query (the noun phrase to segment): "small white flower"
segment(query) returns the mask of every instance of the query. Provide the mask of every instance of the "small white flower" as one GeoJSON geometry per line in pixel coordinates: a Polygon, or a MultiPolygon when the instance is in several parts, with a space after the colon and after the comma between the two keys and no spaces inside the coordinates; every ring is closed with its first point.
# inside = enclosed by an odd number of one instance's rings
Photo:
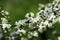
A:
{"type": "Polygon", "coordinates": [[[9,24],[2,24],[2,28],[5,29],[6,28],[10,28],[12,26],[9,24]]]}
{"type": "Polygon", "coordinates": [[[27,38],[21,37],[21,40],[27,40],[27,38]]]}
{"type": "Polygon", "coordinates": [[[39,7],[38,10],[42,10],[40,9],[44,7],[44,4],[39,3],[39,7]]]}
{"type": "Polygon", "coordinates": [[[5,31],[4,29],[4,33],[7,33],[6,29],[5,31]]]}
{"type": "Polygon", "coordinates": [[[53,19],[53,23],[59,22],[60,24],[60,17],[56,18],[54,21],[53,19]]]}
{"type": "Polygon", "coordinates": [[[36,15],[36,18],[38,16],[42,16],[40,15],[41,13],[44,14],[41,12],[44,12],[44,10],[40,10],[36,15]]]}
{"type": "Polygon", "coordinates": [[[44,4],[39,3],[39,6],[44,7],[44,4]]]}
{"type": "Polygon", "coordinates": [[[26,21],[27,20],[20,20],[17,22],[16,20],[15,25],[24,25],[26,21]]]}
{"type": "Polygon", "coordinates": [[[38,32],[34,31],[34,34],[32,34],[36,37],[38,37],[38,32]]]}
{"type": "Polygon", "coordinates": [[[22,31],[20,30],[19,28],[17,31],[18,33],[22,31]]]}
{"type": "Polygon", "coordinates": [[[25,17],[29,17],[29,13],[27,13],[25,17]]]}
{"type": "Polygon", "coordinates": [[[53,24],[57,23],[59,18],[55,18],[57,19],[53,19],[52,22],[53,24]]]}
{"type": "Polygon", "coordinates": [[[52,12],[52,9],[47,7],[45,7],[45,11],[48,11],[49,13],[52,12]]]}
{"type": "Polygon", "coordinates": [[[53,8],[55,12],[56,11],[60,9],[58,8],[54,8],[56,7],[53,8]]]}
{"type": "Polygon", "coordinates": [[[26,18],[30,17],[34,17],[34,13],[30,12],[31,13],[27,13],[25,17],[28,17],[26,18]]]}
{"type": "Polygon", "coordinates": [[[2,24],[8,23],[8,20],[5,18],[1,18],[2,22],[2,24]]]}
{"type": "Polygon", "coordinates": [[[22,37],[21,40],[24,40],[24,37],[22,37]]]}
{"type": "Polygon", "coordinates": [[[22,29],[20,30],[19,28],[17,31],[18,33],[21,32],[24,34],[26,33],[26,30],[22,29]]]}
{"type": "Polygon", "coordinates": [[[38,30],[41,34],[43,31],[40,27],[38,30]]]}
{"type": "Polygon", "coordinates": [[[48,25],[49,22],[46,20],[44,23],[44,25],[48,25]]]}
{"type": "Polygon", "coordinates": [[[6,11],[4,10],[0,11],[2,12],[6,11]]]}
{"type": "Polygon", "coordinates": [[[22,25],[24,25],[26,20],[19,20],[19,22],[18,23],[22,25]]]}
{"type": "Polygon", "coordinates": [[[30,12],[32,18],[33,16],[34,18],[34,13],[30,12]]]}
{"type": "Polygon", "coordinates": [[[19,24],[16,20],[15,25],[19,25],[19,24]]]}
{"type": "Polygon", "coordinates": [[[58,37],[58,40],[60,40],[60,37],[58,37]]]}
{"type": "Polygon", "coordinates": [[[9,14],[6,10],[5,13],[6,15],[10,15],[9,14]]]}
{"type": "Polygon", "coordinates": [[[32,18],[32,22],[34,23],[40,20],[40,18],[38,17],[34,18],[32,18]]]}
{"type": "Polygon", "coordinates": [[[48,23],[48,27],[52,27],[52,23],[48,23]]]}
{"type": "Polygon", "coordinates": [[[8,15],[10,14],[6,11],[4,10],[0,11],[2,12],[2,15],[8,15]]]}
{"type": "Polygon", "coordinates": [[[7,24],[2,24],[2,28],[5,29],[7,26],[7,24]]]}
{"type": "Polygon", "coordinates": [[[57,17],[53,14],[55,13],[51,13],[48,19],[48,20],[52,20],[53,19],[57,17]]]}
{"type": "Polygon", "coordinates": [[[16,37],[12,37],[12,40],[16,39],[14,38],[16,37]]]}
{"type": "Polygon", "coordinates": [[[27,33],[25,32],[27,31],[22,29],[21,31],[23,34],[27,33]]]}
{"type": "Polygon", "coordinates": [[[18,34],[21,36],[22,36],[22,33],[18,34]]]}
{"type": "Polygon", "coordinates": [[[29,34],[31,33],[28,33],[28,38],[29,38],[33,37],[29,34]]]}

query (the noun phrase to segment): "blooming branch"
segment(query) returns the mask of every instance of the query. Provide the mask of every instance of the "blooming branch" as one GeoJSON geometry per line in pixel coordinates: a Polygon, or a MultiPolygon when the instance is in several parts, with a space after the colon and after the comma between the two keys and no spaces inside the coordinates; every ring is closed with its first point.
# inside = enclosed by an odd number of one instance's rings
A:
{"type": "MultiPolygon", "coordinates": [[[[21,40],[28,40],[28,38],[32,38],[34,36],[34,37],[38,37],[38,32],[42,33],[47,30],[47,28],[52,28],[53,24],[57,23],[58,22],[60,23],[60,1],[54,0],[53,3],[50,3],[48,4],[44,7],[44,10],[43,9],[39,10],[39,12],[36,13],[36,15],[34,16],[34,13],[31,12],[30,13],[28,13],[25,15],[26,19],[20,20],[19,21],[16,21],[14,25],[9,24],[9,20],[8,20],[10,17],[9,17],[9,13],[8,12],[3,10],[1,11],[1,15],[4,17],[1,17],[1,22],[2,24],[0,24],[0,25],[2,25],[3,31],[6,33],[7,32],[6,27],[10,33],[9,33],[9,39],[10,37],[13,39],[18,36],[17,35],[20,35],[21,38],[21,40]],[[11,33],[10,30],[12,30],[11,27],[13,27],[13,31],[11,33]],[[27,38],[23,37],[23,35],[27,35],[27,38]],[[14,27],[13,26],[14,26],[14,27]]],[[[40,9],[40,8],[39,8],[40,9]]]]}

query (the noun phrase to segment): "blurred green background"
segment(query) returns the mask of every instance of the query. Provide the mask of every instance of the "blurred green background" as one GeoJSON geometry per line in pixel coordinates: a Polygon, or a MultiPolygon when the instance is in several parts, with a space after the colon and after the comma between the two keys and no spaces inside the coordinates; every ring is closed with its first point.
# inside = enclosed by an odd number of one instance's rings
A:
{"type": "Polygon", "coordinates": [[[38,11],[38,6],[39,8],[38,4],[40,3],[45,5],[46,4],[53,1],[54,0],[0,0],[0,5],[3,9],[8,11],[10,14],[11,19],[11,23],[15,23],[13,22],[17,21],[21,19],[24,19],[25,18],[25,14],[31,12],[35,13],[35,15],[38,11]]]}

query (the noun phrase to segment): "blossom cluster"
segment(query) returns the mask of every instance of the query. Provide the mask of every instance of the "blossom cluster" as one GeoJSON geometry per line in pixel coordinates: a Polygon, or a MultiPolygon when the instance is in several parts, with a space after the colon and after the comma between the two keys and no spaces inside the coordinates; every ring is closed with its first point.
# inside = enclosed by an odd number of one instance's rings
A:
{"type": "Polygon", "coordinates": [[[3,10],[1,11],[1,15],[2,15],[1,20],[2,21],[0,25],[2,25],[2,29],[3,29],[4,33],[7,33],[6,27],[10,33],[9,34],[9,39],[11,37],[13,39],[18,36],[18,35],[21,36],[21,40],[28,40],[28,38],[32,38],[34,36],[34,37],[38,37],[38,32],[42,33],[47,30],[47,28],[52,28],[53,24],[54,24],[58,22],[60,23],[60,1],[54,0],[53,3],[46,4],[46,6],[43,9],[39,10],[39,12],[36,13],[36,15],[34,16],[34,13],[31,12],[26,14],[25,16],[26,17],[26,19],[20,20],[15,22],[15,24],[13,24],[13,25],[9,24],[9,20],[8,20],[10,17],[9,17],[9,13],[6,11],[3,10]],[[23,35],[27,36],[27,38],[23,37],[23,35]],[[12,32],[11,30],[13,30],[12,32]],[[12,29],[13,26],[13,29],[12,29]],[[10,31],[11,31],[11,32],[10,31]]]}

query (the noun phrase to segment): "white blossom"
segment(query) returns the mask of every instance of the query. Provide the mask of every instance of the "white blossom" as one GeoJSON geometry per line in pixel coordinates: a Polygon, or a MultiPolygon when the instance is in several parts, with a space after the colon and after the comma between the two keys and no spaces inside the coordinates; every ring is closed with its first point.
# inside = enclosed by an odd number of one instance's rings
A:
{"type": "Polygon", "coordinates": [[[12,37],[12,40],[16,39],[13,37],[12,37]]]}
{"type": "Polygon", "coordinates": [[[58,40],[60,40],[60,37],[58,37],[58,40]]]}
{"type": "Polygon", "coordinates": [[[34,32],[33,36],[38,37],[38,32],[34,31],[34,32]]]}
{"type": "Polygon", "coordinates": [[[6,11],[4,10],[0,11],[2,12],[2,15],[8,15],[10,14],[6,11]]]}
{"type": "Polygon", "coordinates": [[[52,23],[48,23],[48,27],[52,27],[52,23]]]}
{"type": "Polygon", "coordinates": [[[21,40],[27,40],[27,38],[22,37],[21,40]]]}
{"type": "Polygon", "coordinates": [[[12,26],[9,24],[2,24],[2,28],[5,29],[6,28],[10,28],[12,26]]]}
{"type": "Polygon", "coordinates": [[[1,18],[2,22],[2,24],[8,23],[8,20],[5,18],[1,18]]]}
{"type": "Polygon", "coordinates": [[[26,33],[26,30],[22,29],[20,30],[19,28],[17,31],[18,33],[21,32],[24,34],[26,33]]]}
{"type": "Polygon", "coordinates": [[[34,17],[34,13],[30,12],[31,13],[27,13],[25,17],[28,17],[26,18],[30,17],[34,17]]]}
{"type": "Polygon", "coordinates": [[[48,23],[50,22],[46,21],[45,20],[44,25],[48,25],[48,23]]]}

